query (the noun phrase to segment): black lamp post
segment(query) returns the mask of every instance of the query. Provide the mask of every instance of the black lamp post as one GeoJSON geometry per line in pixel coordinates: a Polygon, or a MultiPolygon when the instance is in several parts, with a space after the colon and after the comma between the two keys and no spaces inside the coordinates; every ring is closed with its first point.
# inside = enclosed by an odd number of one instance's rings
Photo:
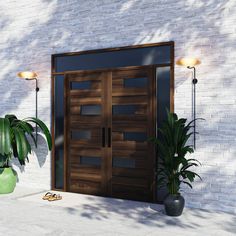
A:
{"type": "MultiPolygon", "coordinates": [[[[20,72],[17,74],[19,78],[22,78],[26,80],[35,80],[35,104],[36,102],[35,107],[35,116],[37,120],[38,116],[38,91],[39,93],[38,81],[37,77],[38,77],[37,73],[28,71],[24,71],[26,72],[20,72]]],[[[36,137],[36,143],[37,145],[38,135],[38,128],[37,123],[35,127],[36,137]]]]}
{"type": "Polygon", "coordinates": [[[195,58],[181,58],[177,60],[176,64],[178,65],[185,66],[189,69],[193,70],[192,79],[192,110],[193,128],[193,136],[194,134],[193,141],[193,146],[195,150],[196,148],[196,85],[198,81],[196,77],[196,70],[195,65],[197,65],[201,63],[200,60],[199,60],[195,58]]]}

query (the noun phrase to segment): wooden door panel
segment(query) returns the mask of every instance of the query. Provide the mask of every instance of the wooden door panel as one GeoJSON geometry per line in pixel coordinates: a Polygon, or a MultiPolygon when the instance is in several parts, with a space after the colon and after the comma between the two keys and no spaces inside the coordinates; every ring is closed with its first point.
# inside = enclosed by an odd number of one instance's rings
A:
{"type": "Polygon", "coordinates": [[[132,150],[134,151],[139,150],[147,150],[148,146],[146,142],[140,142],[138,143],[134,141],[124,141],[122,142],[118,141],[114,141],[112,142],[112,146],[115,152],[115,150],[121,150],[119,149],[125,150],[129,150],[127,151],[132,150]]]}
{"type": "Polygon", "coordinates": [[[83,116],[85,117],[72,116],[71,114],[71,128],[75,128],[75,129],[83,127],[87,127],[85,126],[89,125],[89,127],[95,127],[99,128],[98,127],[101,123],[102,122],[102,118],[98,117],[89,117],[83,116]]]}
{"type": "Polygon", "coordinates": [[[145,160],[147,156],[146,150],[134,150],[136,151],[131,150],[115,149],[113,147],[112,153],[112,157],[118,157],[122,156],[124,158],[130,158],[134,157],[138,158],[143,159],[145,160]]]}
{"type": "Polygon", "coordinates": [[[77,180],[75,179],[86,181],[96,182],[100,183],[102,181],[101,176],[100,172],[99,174],[98,172],[96,176],[94,173],[93,171],[92,173],[93,169],[91,172],[84,172],[86,171],[82,172],[84,171],[75,172],[71,173],[71,178],[73,178],[73,180],[77,180]]]}
{"type": "Polygon", "coordinates": [[[138,187],[130,185],[115,184],[114,183],[112,187],[113,195],[114,197],[126,199],[141,201],[150,201],[151,197],[150,189],[146,188],[138,187]]]}
{"type": "MultiPolygon", "coordinates": [[[[70,104],[71,102],[71,107],[72,111],[77,108],[78,108],[82,105],[97,104],[101,104],[102,100],[102,98],[100,97],[91,97],[87,98],[81,97],[83,98],[79,97],[71,97],[70,104]]],[[[79,108],[79,112],[80,114],[80,110],[79,108]]]]}
{"type": "Polygon", "coordinates": [[[99,84],[101,82],[102,72],[95,72],[97,71],[89,72],[84,72],[80,71],[82,72],[74,72],[76,73],[70,72],[72,73],[66,73],[69,74],[70,80],[72,82],[78,82],[89,81],[89,83],[98,81],[99,84]]]}
{"type": "Polygon", "coordinates": [[[122,96],[130,96],[134,95],[139,96],[143,96],[147,95],[147,93],[146,89],[140,88],[136,88],[132,89],[132,88],[127,89],[121,88],[113,88],[112,95],[113,97],[122,96]]]}
{"type": "Polygon", "coordinates": [[[141,67],[138,69],[124,69],[113,71],[101,71],[72,73],[66,74],[66,80],[65,84],[66,90],[65,96],[66,108],[66,116],[65,127],[67,135],[65,145],[68,166],[67,170],[68,186],[68,191],[90,194],[137,200],[146,201],[152,201],[153,192],[154,170],[154,147],[147,142],[147,138],[154,135],[155,127],[153,120],[149,118],[153,116],[153,103],[152,99],[154,95],[152,90],[153,82],[153,78],[152,69],[145,67],[141,67]]]}
{"type": "Polygon", "coordinates": [[[105,166],[105,153],[102,140],[102,127],[105,127],[105,103],[104,92],[105,88],[104,83],[104,79],[106,79],[106,74],[100,72],[88,73],[70,73],[66,74],[65,86],[66,90],[65,98],[67,106],[66,109],[66,117],[65,126],[67,135],[66,146],[65,146],[67,158],[68,169],[68,190],[74,192],[101,195],[106,195],[105,166]]]}
{"type": "Polygon", "coordinates": [[[149,170],[145,169],[141,169],[133,168],[134,169],[128,168],[114,168],[113,166],[112,171],[112,175],[115,176],[131,177],[136,178],[142,178],[143,176],[148,177],[149,177],[150,173],[149,170]]]}
{"type": "Polygon", "coordinates": [[[79,147],[79,151],[84,149],[85,148],[90,150],[91,149],[93,153],[94,151],[94,149],[98,149],[98,154],[100,151],[99,146],[101,146],[101,141],[98,142],[97,140],[93,142],[92,141],[88,141],[82,140],[84,141],[71,141],[71,147],[79,147]]]}
{"type": "Polygon", "coordinates": [[[73,179],[70,184],[70,191],[86,194],[97,195],[103,195],[103,188],[101,184],[101,183],[96,182],[92,182],[80,179],[73,179]]]}
{"type": "Polygon", "coordinates": [[[116,104],[121,105],[137,104],[139,105],[144,104],[144,106],[140,106],[140,107],[146,108],[145,103],[146,105],[148,101],[148,97],[146,96],[138,96],[134,95],[136,96],[124,96],[120,97],[122,96],[113,97],[112,102],[113,105],[118,105],[116,104]]]}
{"type": "Polygon", "coordinates": [[[97,178],[101,179],[101,174],[102,176],[101,169],[102,168],[97,167],[93,167],[89,165],[82,165],[73,163],[72,165],[71,163],[71,171],[70,175],[75,177],[76,176],[81,174],[85,174],[86,177],[86,174],[91,174],[95,177],[93,178],[97,178]]]}
{"type": "Polygon", "coordinates": [[[131,186],[132,189],[132,186],[137,187],[146,188],[148,185],[148,180],[144,178],[133,178],[118,176],[114,176],[112,180],[112,182],[114,185],[118,185],[131,186]]]}
{"type": "Polygon", "coordinates": [[[132,126],[134,122],[133,121],[132,119],[126,120],[122,119],[124,120],[119,119],[121,120],[116,120],[116,118],[113,122],[113,126],[115,132],[116,130],[120,129],[119,130],[123,128],[123,129],[126,128],[131,128],[131,127],[134,129],[140,130],[141,129],[145,129],[146,127],[146,126],[145,122],[142,122],[146,120],[146,118],[142,117],[142,120],[141,118],[137,121],[135,123],[135,127],[133,127],[132,126]]]}
{"type": "Polygon", "coordinates": [[[75,90],[70,92],[70,93],[73,98],[76,97],[84,98],[85,97],[89,97],[94,98],[92,97],[97,97],[101,96],[101,89],[95,89],[91,90],[83,90],[79,91],[75,90]]]}
{"type": "Polygon", "coordinates": [[[103,154],[102,150],[99,148],[90,148],[82,146],[76,146],[74,149],[73,146],[71,146],[70,154],[71,156],[75,155],[80,156],[88,156],[101,157],[103,154]]]}
{"type": "Polygon", "coordinates": [[[146,201],[151,201],[153,190],[152,188],[154,179],[153,170],[153,161],[154,157],[153,152],[154,147],[150,146],[147,141],[148,137],[153,136],[155,131],[154,124],[149,117],[154,115],[152,107],[153,103],[152,97],[153,75],[151,69],[141,68],[134,70],[123,70],[112,73],[112,164],[111,195],[115,197],[146,201]]]}

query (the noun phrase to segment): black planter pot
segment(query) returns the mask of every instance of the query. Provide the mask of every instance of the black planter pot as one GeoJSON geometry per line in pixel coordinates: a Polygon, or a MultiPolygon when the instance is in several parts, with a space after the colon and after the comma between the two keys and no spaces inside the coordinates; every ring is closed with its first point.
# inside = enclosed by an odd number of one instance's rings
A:
{"type": "Polygon", "coordinates": [[[180,216],[182,214],[185,203],[185,202],[184,198],[180,195],[169,195],[165,198],[164,202],[165,210],[167,215],[170,216],[180,216]]]}

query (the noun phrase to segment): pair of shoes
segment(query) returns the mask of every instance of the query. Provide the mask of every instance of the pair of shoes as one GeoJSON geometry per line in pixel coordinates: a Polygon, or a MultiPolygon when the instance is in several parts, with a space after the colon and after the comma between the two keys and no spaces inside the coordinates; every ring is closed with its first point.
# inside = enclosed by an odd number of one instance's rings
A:
{"type": "Polygon", "coordinates": [[[50,192],[47,192],[43,197],[42,199],[45,200],[52,201],[61,200],[62,198],[63,197],[58,194],[54,194],[50,192]]]}

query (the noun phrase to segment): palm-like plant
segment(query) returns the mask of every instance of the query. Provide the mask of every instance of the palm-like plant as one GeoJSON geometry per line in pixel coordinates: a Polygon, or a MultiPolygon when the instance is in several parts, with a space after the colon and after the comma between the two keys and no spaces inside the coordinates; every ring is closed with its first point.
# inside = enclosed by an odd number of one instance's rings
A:
{"type": "Polygon", "coordinates": [[[0,167],[9,167],[9,162],[12,156],[16,157],[21,165],[25,165],[25,160],[29,161],[28,160],[28,156],[31,152],[31,146],[28,139],[30,136],[37,148],[37,144],[34,135],[34,129],[31,123],[34,123],[39,126],[46,138],[49,150],[51,150],[52,144],[51,136],[49,131],[46,125],[40,120],[32,117],[21,120],[17,119],[16,115],[7,115],[3,118],[0,118],[0,167]]]}
{"type": "Polygon", "coordinates": [[[196,176],[202,179],[198,174],[188,169],[200,165],[200,162],[195,159],[186,159],[185,157],[187,153],[193,153],[194,151],[191,145],[187,145],[187,142],[193,133],[190,132],[192,121],[186,124],[187,119],[179,119],[177,115],[173,113],[168,112],[167,119],[158,130],[160,134],[160,138],[152,138],[149,140],[157,144],[158,150],[158,156],[160,160],[158,168],[158,182],[159,187],[166,186],[170,195],[178,195],[179,193],[181,183],[187,184],[188,186],[192,188],[191,184],[194,180],[196,176]]]}

